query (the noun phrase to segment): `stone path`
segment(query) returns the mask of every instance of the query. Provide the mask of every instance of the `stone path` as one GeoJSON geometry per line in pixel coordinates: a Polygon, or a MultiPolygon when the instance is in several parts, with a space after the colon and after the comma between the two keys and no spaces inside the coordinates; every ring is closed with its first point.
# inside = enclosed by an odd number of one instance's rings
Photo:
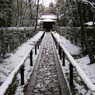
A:
{"type": "Polygon", "coordinates": [[[36,67],[35,74],[34,73],[31,77],[31,79],[27,87],[26,89],[25,87],[25,95],[62,95],[61,92],[60,85],[58,79],[57,71],[55,62],[54,49],[54,43],[52,37],[50,33],[46,33],[41,45],[42,46],[41,49],[41,54],[39,54],[39,58],[37,59],[39,59],[38,63],[38,67],[36,67]]]}

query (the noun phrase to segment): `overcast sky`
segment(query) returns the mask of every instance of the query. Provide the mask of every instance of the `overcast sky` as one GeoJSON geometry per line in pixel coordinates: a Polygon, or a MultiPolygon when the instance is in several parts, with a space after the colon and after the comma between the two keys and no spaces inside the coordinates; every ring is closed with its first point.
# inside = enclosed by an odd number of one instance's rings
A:
{"type": "Polygon", "coordinates": [[[44,4],[47,8],[50,2],[56,3],[55,2],[56,0],[40,0],[40,3],[44,4]]]}

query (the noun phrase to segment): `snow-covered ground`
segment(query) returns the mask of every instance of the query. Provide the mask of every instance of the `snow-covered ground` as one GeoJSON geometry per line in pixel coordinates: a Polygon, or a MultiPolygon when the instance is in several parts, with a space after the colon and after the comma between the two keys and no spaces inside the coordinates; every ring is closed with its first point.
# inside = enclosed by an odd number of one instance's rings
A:
{"type": "MultiPolygon", "coordinates": [[[[87,79],[88,77],[92,83],[95,84],[95,64],[93,64],[87,65],[91,62],[90,61],[88,54],[87,56],[85,56],[79,59],[75,59],[75,60],[86,75],[87,79]]],[[[58,39],[61,44],[63,44],[63,45],[71,55],[79,55],[80,54],[81,48],[77,46],[76,46],[73,44],[68,40],[62,36],[61,37],[58,33],[54,33],[55,37],[58,39]]],[[[82,85],[78,85],[77,83],[74,84],[78,87],[75,87],[78,89],[79,93],[81,93],[83,94],[78,94],[78,93],[75,95],[92,95],[90,93],[86,94],[83,93],[86,93],[86,92],[83,87],[82,85]]],[[[66,64],[67,65],[63,67],[63,72],[65,72],[65,73],[68,79],[69,77],[69,62],[66,60],[65,59],[66,64]]],[[[78,76],[77,79],[78,81],[82,81],[81,80],[78,76]]]]}
{"type": "Polygon", "coordinates": [[[80,53],[81,49],[81,48],[73,44],[68,40],[62,36],[58,35],[60,34],[55,33],[55,35],[59,40],[59,42],[63,44],[63,45],[71,55],[78,55],[80,53]]]}
{"type": "MultiPolygon", "coordinates": [[[[12,53],[10,57],[5,60],[4,61],[1,65],[0,63],[0,84],[1,84],[5,81],[5,83],[7,78],[13,71],[14,69],[16,72],[16,68],[18,68],[18,64],[19,66],[22,61],[23,58],[24,60],[25,55],[28,55],[31,49],[34,51],[34,47],[35,43],[39,40],[43,33],[43,31],[39,31],[39,33],[34,36],[34,37],[30,39],[25,43],[21,45],[21,46],[17,48],[16,52],[14,54],[12,53]]],[[[25,83],[27,81],[26,78],[29,79],[29,75],[30,75],[32,71],[32,67],[30,67],[30,63],[29,56],[25,62],[25,83]]],[[[34,57],[33,62],[34,64],[35,62],[35,60],[37,56],[33,53],[33,59],[34,57]]],[[[0,88],[0,90],[3,90],[5,88],[2,88],[2,84],[0,88]]],[[[17,78],[19,81],[20,76],[19,75],[19,73],[17,78]]],[[[18,89],[17,93],[18,92],[19,93],[21,89],[18,89]]],[[[15,94],[18,95],[23,95],[21,94],[15,94]]],[[[8,81],[10,81],[9,79],[8,81]]]]}
{"type": "Polygon", "coordinates": [[[90,60],[88,56],[85,56],[85,57],[81,58],[80,59],[77,59],[77,63],[79,63],[80,66],[86,74],[88,78],[95,84],[95,64],[89,64],[90,63],[90,60]],[[89,65],[88,64],[89,64],[89,65]]]}

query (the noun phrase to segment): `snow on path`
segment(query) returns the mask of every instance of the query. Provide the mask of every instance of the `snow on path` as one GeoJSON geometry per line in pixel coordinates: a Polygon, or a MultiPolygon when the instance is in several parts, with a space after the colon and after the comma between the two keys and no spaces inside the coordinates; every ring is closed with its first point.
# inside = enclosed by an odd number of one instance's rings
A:
{"type": "Polygon", "coordinates": [[[2,84],[4,80],[8,77],[9,73],[13,71],[16,66],[20,63],[22,59],[25,55],[25,53],[26,55],[28,51],[29,52],[33,47],[34,49],[34,46],[35,44],[42,35],[44,33],[42,31],[38,31],[40,32],[34,36],[34,37],[30,39],[25,43],[21,45],[21,46],[17,48],[16,52],[13,54],[12,55],[12,56],[5,60],[4,63],[0,64],[0,84],[2,84]]]}
{"type": "Polygon", "coordinates": [[[60,86],[58,78],[56,66],[54,53],[53,46],[54,48],[53,44],[54,46],[53,40],[50,33],[46,33],[46,34],[43,40],[41,45],[42,47],[40,51],[41,51],[38,60],[39,58],[39,62],[35,65],[37,66],[38,63],[38,66],[34,73],[36,74],[32,74],[32,76],[34,80],[33,81],[31,77],[31,81],[29,83],[28,87],[26,88],[25,95],[54,95],[52,94],[57,95],[61,95],[60,86]]]}

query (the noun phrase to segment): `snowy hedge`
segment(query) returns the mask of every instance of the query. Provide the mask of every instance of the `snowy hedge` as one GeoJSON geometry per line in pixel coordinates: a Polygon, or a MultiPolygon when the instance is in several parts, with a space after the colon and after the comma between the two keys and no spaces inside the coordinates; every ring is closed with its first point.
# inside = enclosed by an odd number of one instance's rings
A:
{"type": "Polygon", "coordinates": [[[12,52],[20,45],[24,42],[26,41],[35,34],[37,33],[34,33],[32,29],[28,30],[21,28],[23,29],[14,29],[16,28],[12,29],[10,27],[7,31],[7,29],[1,29],[0,32],[0,56],[3,57],[8,53],[12,52]]]}

